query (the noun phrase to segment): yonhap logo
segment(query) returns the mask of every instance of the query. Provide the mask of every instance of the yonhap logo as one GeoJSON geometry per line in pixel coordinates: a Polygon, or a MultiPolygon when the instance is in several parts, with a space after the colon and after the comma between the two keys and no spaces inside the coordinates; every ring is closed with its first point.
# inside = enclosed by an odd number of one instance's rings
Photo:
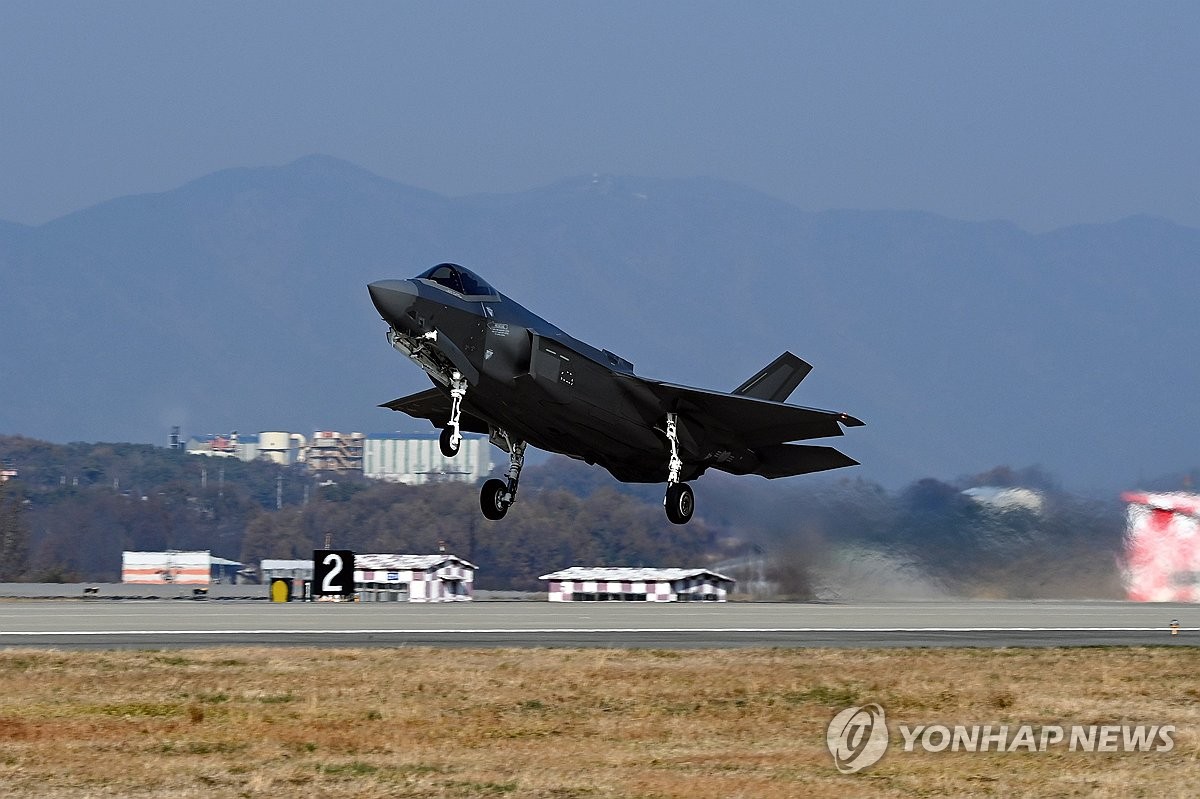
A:
{"type": "Polygon", "coordinates": [[[827,745],[839,772],[846,774],[855,773],[879,761],[888,747],[889,737],[884,710],[879,704],[874,703],[859,707],[850,707],[838,713],[831,721],[827,729],[827,745]]]}
{"type": "MultiPolygon", "coordinates": [[[[920,751],[927,753],[955,752],[978,753],[1036,753],[1056,750],[1073,753],[1109,752],[1114,753],[1170,753],[1175,747],[1176,725],[1172,724],[1016,724],[912,724],[900,722],[895,725],[902,742],[897,745],[897,756],[920,751]]],[[[827,727],[826,742],[838,771],[844,774],[854,774],[878,762],[888,750],[890,736],[883,707],[876,703],[846,708],[835,715],[827,727]]]]}

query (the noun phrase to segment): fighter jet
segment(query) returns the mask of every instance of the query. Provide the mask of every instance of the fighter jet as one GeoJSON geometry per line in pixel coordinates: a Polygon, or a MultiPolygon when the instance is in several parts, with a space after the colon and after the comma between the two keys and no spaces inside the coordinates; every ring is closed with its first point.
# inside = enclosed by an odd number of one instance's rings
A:
{"type": "Polygon", "coordinates": [[[638,377],[630,361],[577,340],[499,292],[469,269],[444,262],[409,280],[382,280],[368,285],[370,297],[386,324],[389,344],[428,373],[434,388],[380,405],[430,422],[441,429],[440,449],[449,458],[458,453],[465,432],[484,434],[510,457],[506,479],[489,479],[482,487],[480,505],[485,518],[502,519],[516,498],[527,445],[602,466],[621,482],[666,483],[664,504],[669,521],[683,525],[694,515],[694,492],[687,483],[712,468],[739,475],[752,474],[776,478],[856,465],[856,461],[833,448],[788,442],[843,435],[843,428],[864,424],[848,414],[784,404],[812,366],[787,351],[729,394],[638,377]]]}

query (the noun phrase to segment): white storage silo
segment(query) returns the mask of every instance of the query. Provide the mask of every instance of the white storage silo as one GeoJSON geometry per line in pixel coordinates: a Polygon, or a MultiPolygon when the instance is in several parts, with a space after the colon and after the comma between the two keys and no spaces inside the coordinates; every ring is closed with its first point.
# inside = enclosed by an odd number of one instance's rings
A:
{"type": "Polygon", "coordinates": [[[290,465],[293,461],[293,455],[291,434],[287,432],[260,432],[259,437],[258,453],[260,457],[281,465],[290,465]]]}

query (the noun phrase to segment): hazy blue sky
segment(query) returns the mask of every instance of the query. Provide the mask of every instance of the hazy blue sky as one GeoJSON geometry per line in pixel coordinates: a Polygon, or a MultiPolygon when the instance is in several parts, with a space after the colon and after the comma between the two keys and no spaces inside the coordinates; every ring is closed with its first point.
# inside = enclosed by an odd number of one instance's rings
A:
{"type": "Polygon", "coordinates": [[[1200,227],[1200,3],[1006,2],[895,3],[705,2],[276,3],[78,2],[0,0],[0,219],[33,224],[123,194],[165,190],[222,167],[277,164],[316,152],[342,157],[396,180],[452,195],[519,190],[590,172],[662,176],[710,175],[746,184],[811,210],[839,207],[924,209],[963,219],[1006,218],[1034,230],[1145,213],[1200,227]]]}

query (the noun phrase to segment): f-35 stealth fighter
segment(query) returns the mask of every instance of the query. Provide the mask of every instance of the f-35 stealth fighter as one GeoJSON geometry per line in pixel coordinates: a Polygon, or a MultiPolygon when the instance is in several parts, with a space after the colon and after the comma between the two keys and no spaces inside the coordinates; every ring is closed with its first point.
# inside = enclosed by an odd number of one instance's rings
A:
{"type": "Polygon", "coordinates": [[[434,388],[381,405],[427,421],[442,429],[439,446],[447,458],[458,453],[464,432],[485,434],[511,458],[506,480],[488,479],[481,491],[481,510],[488,519],[500,520],[516,499],[526,445],[600,465],[622,482],[666,482],[665,509],[671,523],[685,524],[694,512],[694,494],[687,481],[696,479],[710,467],[738,475],[753,474],[776,478],[854,465],[858,462],[830,447],[787,443],[844,434],[841,428],[864,424],[846,413],[798,407],[784,402],[812,367],[787,351],[729,394],[640,378],[629,361],[573,338],[498,291],[470,270],[444,262],[409,280],[383,280],[369,284],[370,298],[389,327],[388,342],[430,375],[434,388]]]}

